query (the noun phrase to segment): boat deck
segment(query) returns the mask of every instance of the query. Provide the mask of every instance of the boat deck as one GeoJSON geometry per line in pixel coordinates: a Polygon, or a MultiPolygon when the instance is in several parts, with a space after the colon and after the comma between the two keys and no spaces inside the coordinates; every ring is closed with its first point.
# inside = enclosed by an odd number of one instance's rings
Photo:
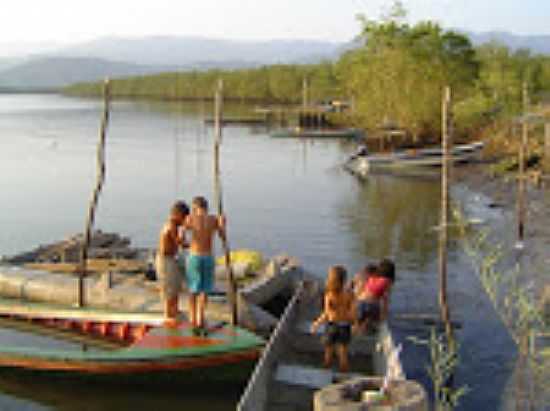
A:
{"type": "MultiPolygon", "coordinates": [[[[167,328],[162,325],[162,316],[153,314],[117,313],[56,307],[51,305],[25,304],[15,301],[1,300],[0,305],[0,318],[13,322],[25,323],[40,330],[60,331],[76,335],[91,337],[119,343],[118,349],[66,350],[63,345],[46,347],[33,345],[24,339],[20,344],[3,345],[0,349],[0,366],[25,368],[39,370],[50,370],[100,374],[143,373],[155,371],[167,371],[211,367],[227,364],[237,364],[241,362],[252,362],[257,358],[263,340],[251,333],[237,327],[232,327],[223,322],[210,324],[207,335],[195,335],[194,330],[189,323],[183,322],[176,328],[167,328]]],[[[26,330],[33,333],[37,330],[26,330]]]]}
{"type": "Polygon", "coordinates": [[[276,411],[313,410],[313,398],[315,391],[329,384],[346,380],[361,374],[373,375],[375,371],[373,356],[376,336],[356,337],[350,347],[350,361],[351,369],[349,373],[343,374],[338,371],[336,361],[332,370],[322,368],[323,356],[323,348],[319,335],[309,334],[309,326],[319,314],[321,309],[321,293],[315,286],[309,285],[298,291],[293,298],[273,335],[239,404],[238,411],[259,410],[276,411]]]}
{"type": "Polygon", "coordinates": [[[370,354],[362,350],[356,351],[350,350],[350,371],[347,375],[337,371],[337,361],[336,357],[332,369],[323,369],[323,347],[320,341],[320,336],[309,333],[307,329],[319,314],[321,309],[320,298],[314,298],[313,301],[299,305],[296,320],[285,335],[282,343],[285,349],[280,353],[276,368],[272,372],[271,378],[268,388],[268,398],[266,411],[313,410],[313,398],[315,391],[333,383],[348,379],[355,375],[362,374],[370,375],[374,372],[372,358],[370,354]]]}

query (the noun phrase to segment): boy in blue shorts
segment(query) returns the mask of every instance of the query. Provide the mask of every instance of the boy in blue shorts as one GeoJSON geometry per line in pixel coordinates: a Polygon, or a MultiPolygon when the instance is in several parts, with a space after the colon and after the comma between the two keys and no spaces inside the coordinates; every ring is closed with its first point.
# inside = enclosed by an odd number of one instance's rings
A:
{"type": "Polygon", "coordinates": [[[208,214],[208,201],[203,197],[197,197],[193,199],[191,213],[186,219],[184,225],[184,229],[191,232],[191,242],[189,255],[187,261],[187,284],[190,295],[189,298],[189,309],[190,313],[189,317],[194,328],[204,329],[205,325],[205,310],[208,300],[208,295],[213,291],[214,279],[215,261],[212,252],[213,239],[216,232],[222,241],[225,236],[225,218],[208,214]]]}

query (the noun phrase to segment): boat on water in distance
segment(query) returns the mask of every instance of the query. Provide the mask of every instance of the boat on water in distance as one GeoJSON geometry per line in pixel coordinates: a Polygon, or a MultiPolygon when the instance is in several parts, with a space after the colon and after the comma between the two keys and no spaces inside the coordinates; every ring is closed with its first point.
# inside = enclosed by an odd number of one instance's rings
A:
{"type": "Polygon", "coordinates": [[[10,345],[4,343],[0,349],[0,367],[15,368],[68,375],[106,376],[110,375],[132,377],[141,375],[147,377],[158,374],[193,372],[193,377],[217,380],[225,376],[233,380],[240,375],[243,381],[248,377],[264,343],[263,339],[248,331],[222,322],[210,324],[205,335],[198,335],[189,323],[183,322],[175,328],[165,328],[161,314],[145,313],[129,313],[73,308],[3,299],[0,303],[0,320],[11,322],[16,329],[24,328],[24,332],[30,334],[41,334],[54,331],[89,337],[111,343],[112,347],[99,347],[91,342],[88,349],[80,350],[67,350],[63,346],[46,348],[29,343],[23,338],[10,345]]]}
{"type": "Polygon", "coordinates": [[[305,138],[320,139],[324,138],[331,139],[358,139],[362,137],[362,133],[361,130],[354,128],[325,128],[313,129],[296,127],[294,128],[288,128],[276,130],[269,135],[274,138],[305,138]]]}
{"type": "MultiPolygon", "coordinates": [[[[369,171],[378,170],[389,170],[403,168],[434,168],[441,167],[443,162],[443,153],[441,148],[428,148],[430,149],[408,150],[385,154],[352,155],[344,165],[344,168],[355,174],[362,175],[366,175],[369,171]]],[[[484,146],[484,142],[476,142],[471,144],[457,145],[452,149],[450,158],[452,162],[456,164],[472,162],[478,159],[484,146]]]]}

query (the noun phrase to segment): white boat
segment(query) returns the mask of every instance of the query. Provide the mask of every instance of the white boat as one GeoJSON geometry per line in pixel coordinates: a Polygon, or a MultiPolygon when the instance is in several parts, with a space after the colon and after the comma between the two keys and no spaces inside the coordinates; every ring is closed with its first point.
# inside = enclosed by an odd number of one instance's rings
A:
{"type": "MultiPolygon", "coordinates": [[[[430,149],[409,150],[386,154],[371,154],[364,156],[356,156],[344,166],[345,168],[357,174],[363,175],[367,173],[371,170],[380,169],[396,169],[406,167],[425,167],[430,168],[441,167],[443,162],[443,153],[441,148],[432,148],[430,149]]],[[[462,145],[457,145],[452,149],[450,158],[453,163],[467,163],[478,159],[484,146],[483,141],[470,144],[462,145]]]]}

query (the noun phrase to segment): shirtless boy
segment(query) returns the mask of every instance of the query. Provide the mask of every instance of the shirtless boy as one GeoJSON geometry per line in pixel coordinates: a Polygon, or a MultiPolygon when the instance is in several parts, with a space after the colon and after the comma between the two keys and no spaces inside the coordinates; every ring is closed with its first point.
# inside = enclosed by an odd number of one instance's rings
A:
{"type": "Polygon", "coordinates": [[[186,218],[184,226],[185,230],[190,231],[192,235],[189,255],[187,261],[187,285],[190,293],[189,302],[190,319],[193,327],[203,329],[205,326],[205,310],[208,300],[208,295],[213,291],[214,279],[215,261],[212,252],[213,239],[216,232],[223,241],[225,237],[225,221],[223,217],[219,218],[213,215],[208,215],[208,203],[206,199],[202,197],[193,198],[191,214],[186,218]]]}
{"type": "Polygon", "coordinates": [[[159,245],[156,260],[156,271],[159,277],[161,285],[161,295],[164,305],[164,309],[165,325],[174,327],[177,323],[179,299],[179,295],[182,289],[182,284],[183,276],[179,269],[176,261],[176,257],[179,247],[186,246],[183,234],[180,230],[186,218],[189,214],[189,207],[182,201],[178,201],[171,208],[169,219],[163,227],[160,233],[159,245]]]}
{"type": "Polygon", "coordinates": [[[324,297],[323,309],[320,315],[311,326],[311,332],[316,333],[320,325],[324,323],[327,325],[325,335],[323,339],[325,347],[324,362],[325,367],[331,368],[335,350],[338,356],[340,371],[345,372],[349,371],[348,346],[351,340],[351,325],[355,321],[356,313],[355,300],[353,292],[347,290],[345,285],[347,272],[343,266],[333,266],[329,270],[324,297]]]}

